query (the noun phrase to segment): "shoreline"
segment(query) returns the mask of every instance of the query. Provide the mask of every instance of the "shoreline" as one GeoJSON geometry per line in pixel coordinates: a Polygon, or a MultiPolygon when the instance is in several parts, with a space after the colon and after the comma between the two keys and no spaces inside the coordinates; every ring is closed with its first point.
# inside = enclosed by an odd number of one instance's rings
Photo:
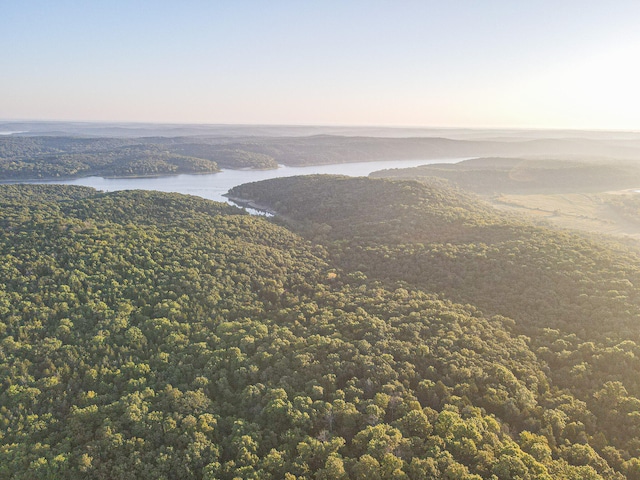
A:
{"type": "Polygon", "coordinates": [[[254,201],[249,199],[245,199],[238,197],[232,196],[227,193],[221,195],[226,198],[230,201],[244,208],[250,208],[257,211],[262,212],[268,215],[277,216],[278,214],[276,211],[272,210],[265,206],[257,203],[254,201]]]}
{"type": "Polygon", "coordinates": [[[224,168],[217,170],[205,172],[191,172],[165,173],[150,175],[117,175],[105,176],[98,173],[79,176],[50,177],[42,178],[14,179],[0,179],[0,184],[13,184],[37,182],[45,182],[68,181],[77,180],[94,177],[112,180],[125,179],[138,179],[172,177],[183,175],[207,175],[221,173],[228,171],[264,171],[277,170],[286,165],[278,165],[277,167],[269,168],[256,168],[246,167],[234,169],[235,168],[224,168]]]}
{"type": "MultiPolygon", "coordinates": [[[[0,179],[0,184],[17,184],[22,183],[45,182],[70,181],[93,177],[107,179],[137,179],[169,177],[173,177],[181,175],[207,175],[232,171],[242,172],[245,171],[271,171],[278,170],[282,168],[295,168],[320,167],[378,163],[382,164],[392,162],[405,162],[410,161],[431,162],[431,158],[401,159],[395,159],[392,160],[386,159],[358,160],[354,161],[330,162],[313,162],[306,164],[284,164],[278,163],[276,167],[254,168],[250,167],[232,168],[228,168],[224,167],[217,170],[205,172],[194,172],[162,173],[150,175],[112,175],[108,176],[97,173],[89,173],[85,175],[52,177],[9,179],[0,179]]],[[[445,157],[438,160],[455,160],[455,163],[477,157],[445,157]]],[[[416,167],[392,167],[384,169],[376,170],[370,173],[381,171],[402,169],[416,167]]]]}
{"type": "Polygon", "coordinates": [[[92,177],[117,180],[118,179],[136,179],[170,177],[182,175],[206,175],[224,172],[221,170],[215,170],[217,171],[203,172],[195,172],[189,173],[185,172],[177,173],[165,173],[154,175],[134,175],[112,176],[108,176],[97,174],[92,174],[80,176],[49,177],[43,178],[15,179],[7,179],[9,180],[0,179],[0,184],[14,184],[36,182],[46,182],[67,181],[78,180],[92,177]]]}

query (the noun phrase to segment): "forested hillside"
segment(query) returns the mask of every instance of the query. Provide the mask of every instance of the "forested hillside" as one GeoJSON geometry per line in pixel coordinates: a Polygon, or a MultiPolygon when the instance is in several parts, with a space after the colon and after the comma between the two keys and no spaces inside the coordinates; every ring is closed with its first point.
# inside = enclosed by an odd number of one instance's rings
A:
{"type": "Polygon", "coordinates": [[[576,334],[582,331],[605,337],[619,335],[622,328],[630,327],[629,334],[636,334],[635,316],[640,310],[636,302],[640,280],[640,258],[637,251],[616,243],[534,225],[519,217],[501,214],[479,198],[436,182],[430,185],[413,181],[397,181],[325,176],[307,176],[277,179],[238,186],[231,190],[230,196],[252,200],[281,214],[293,227],[312,239],[329,247],[341,266],[350,270],[361,270],[377,279],[400,280],[488,310],[515,318],[527,315],[522,328],[544,326],[561,327],[576,334]],[[610,319],[602,317],[612,304],[625,314],[610,319]]]}
{"type": "Polygon", "coordinates": [[[640,258],[637,251],[615,243],[532,225],[518,218],[500,214],[479,199],[438,184],[428,185],[412,181],[398,181],[317,176],[279,179],[236,187],[229,194],[269,207],[281,215],[281,220],[315,242],[324,245],[337,265],[348,270],[358,270],[389,285],[401,280],[409,287],[441,294],[457,302],[474,305],[487,314],[497,314],[513,319],[512,333],[526,335],[527,343],[540,361],[547,365],[552,385],[569,389],[590,412],[593,430],[586,429],[587,434],[599,438],[600,448],[613,445],[631,454],[637,444],[640,424],[634,423],[635,413],[640,405],[640,384],[636,373],[640,370],[640,258]]]}
{"type": "MultiPolygon", "coordinates": [[[[606,340],[606,330],[587,321],[585,331],[569,336],[561,325],[535,339],[519,335],[522,318],[488,317],[472,305],[462,306],[427,293],[418,279],[409,277],[402,285],[373,268],[377,249],[389,244],[389,257],[403,258],[390,248],[403,232],[416,232],[407,242],[428,239],[414,211],[427,194],[413,183],[313,178],[277,184],[281,195],[292,192],[291,185],[304,186],[309,198],[279,198],[291,218],[304,211],[309,216],[303,232],[326,246],[312,244],[283,228],[229,206],[182,195],[139,192],[101,194],[89,189],[53,186],[0,186],[0,478],[403,479],[445,478],[552,479],[638,478],[640,474],[636,387],[628,380],[638,352],[634,341],[606,340]],[[339,201],[348,190],[370,204],[368,209],[339,201]],[[349,248],[344,238],[349,222],[360,230],[349,248]],[[340,249],[350,249],[359,268],[352,268],[340,249]],[[310,202],[316,199],[324,220],[318,224],[310,202]],[[611,369],[606,380],[599,375],[604,365],[611,369]]],[[[452,208],[450,192],[434,193],[434,214],[427,217],[462,234],[466,223],[472,226],[469,240],[500,226],[481,207],[452,208]]],[[[502,228],[500,242],[514,234],[515,225],[502,228]]],[[[459,256],[453,245],[444,256],[459,256]]],[[[631,321],[623,336],[636,332],[631,321]]]]}
{"type": "Polygon", "coordinates": [[[61,137],[36,137],[32,138],[12,137],[0,138],[0,179],[7,180],[41,179],[79,177],[94,175],[101,176],[144,176],[186,173],[209,173],[219,171],[217,163],[208,159],[184,155],[170,151],[161,145],[151,144],[142,144],[122,139],[80,139],[61,137]]]}

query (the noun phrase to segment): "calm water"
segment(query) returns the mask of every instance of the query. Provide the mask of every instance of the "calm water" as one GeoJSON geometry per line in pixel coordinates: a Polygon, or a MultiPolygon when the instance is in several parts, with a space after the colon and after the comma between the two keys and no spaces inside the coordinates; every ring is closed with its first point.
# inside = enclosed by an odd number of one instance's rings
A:
{"type": "Polygon", "coordinates": [[[50,183],[88,186],[104,191],[112,191],[136,189],[163,191],[194,195],[217,201],[229,202],[223,195],[236,185],[280,177],[315,174],[336,174],[350,176],[366,176],[375,171],[392,168],[405,168],[434,163],[454,163],[465,160],[461,158],[449,159],[363,162],[343,164],[297,167],[282,166],[278,169],[268,170],[225,170],[219,173],[200,175],[184,175],[136,178],[114,178],[88,177],[70,180],[35,182],[31,183],[50,183]]]}

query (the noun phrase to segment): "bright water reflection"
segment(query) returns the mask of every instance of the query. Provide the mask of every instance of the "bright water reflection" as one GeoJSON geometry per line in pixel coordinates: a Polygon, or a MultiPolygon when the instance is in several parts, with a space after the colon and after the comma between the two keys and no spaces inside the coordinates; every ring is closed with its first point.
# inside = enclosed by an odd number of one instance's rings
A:
{"type": "Polygon", "coordinates": [[[128,178],[114,178],[88,177],[70,180],[31,182],[35,183],[48,183],[78,185],[91,187],[104,191],[112,191],[138,189],[180,193],[194,195],[217,201],[229,202],[223,195],[236,185],[280,177],[315,174],[334,174],[350,176],[366,176],[375,171],[392,168],[405,168],[434,163],[455,163],[465,159],[460,158],[450,159],[381,161],[297,167],[282,166],[272,170],[225,170],[219,173],[199,175],[183,175],[152,177],[128,178]]]}

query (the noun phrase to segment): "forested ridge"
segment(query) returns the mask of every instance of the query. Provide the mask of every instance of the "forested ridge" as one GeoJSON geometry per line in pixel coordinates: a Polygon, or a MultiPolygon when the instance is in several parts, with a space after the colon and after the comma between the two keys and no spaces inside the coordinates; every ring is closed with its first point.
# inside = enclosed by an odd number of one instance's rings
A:
{"type": "MultiPolygon", "coordinates": [[[[90,176],[133,176],[215,172],[222,168],[237,169],[241,168],[272,169],[280,165],[297,166],[377,161],[458,158],[485,156],[516,156],[507,160],[517,164],[524,163],[519,157],[572,158],[590,156],[605,158],[636,159],[639,151],[631,142],[628,146],[585,139],[490,140],[467,140],[439,137],[414,137],[400,138],[332,135],[282,136],[235,135],[231,136],[193,135],[189,136],[103,137],[64,136],[59,133],[53,136],[17,135],[0,136],[0,180],[11,180],[63,178],[90,176]]],[[[565,161],[560,169],[548,163],[539,168],[531,162],[515,167],[519,176],[512,184],[512,188],[549,189],[564,185],[572,186],[586,181],[589,188],[599,185],[608,178],[613,185],[629,184],[631,174],[640,179],[637,169],[629,164],[579,166],[565,161]]],[[[472,161],[453,168],[440,165],[425,170],[408,172],[412,179],[417,175],[436,175],[457,180],[471,188],[493,189],[496,184],[504,185],[505,174],[509,174],[504,165],[491,171],[481,168],[472,161]]]]}
{"type": "Polygon", "coordinates": [[[405,169],[391,169],[373,173],[371,177],[414,179],[424,177],[433,177],[446,179],[465,189],[482,194],[510,193],[515,194],[583,192],[599,192],[635,188],[640,184],[640,170],[636,162],[605,160],[548,160],[517,158],[476,158],[462,161],[454,164],[433,164],[405,169]]]}
{"type": "Polygon", "coordinates": [[[636,253],[550,232],[493,214],[473,197],[412,182],[322,177],[280,180],[237,188],[236,194],[276,207],[306,237],[227,205],[181,195],[134,191],[104,194],[82,187],[0,185],[0,478],[407,479],[440,478],[555,479],[640,478],[636,325],[634,309],[636,253]],[[528,277],[534,302],[549,292],[544,283],[558,275],[570,286],[558,293],[559,317],[521,316],[530,306],[512,306],[513,318],[492,314],[523,297],[517,272],[528,277]],[[594,277],[609,269],[603,288],[618,280],[617,292],[589,318],[565,318],[560,303],[576,288],[589,297],[594,277]],[[502,289],[481,305],[484,286],[471,287],[476,263],[487,277],[503,268],[516,292],[510,297],[502,289]],[[568,245],[578,248],[566,261],[578,261],[584,276],[573,280],[561,260],[568,245]],[[549,278],[540,274],[553,264],[549,278]]]}
{"type": "Polygon", "coordinates": [[[342,268],[362,271],[371,279],[382,280],[386,286],[402,280],[409,287],[442,294],[455,301],[476,306],[486,313],[506,316],[513,320],[512,333],[526,335],[530,347],[538,359],[547,365],[553,385],[569,389],[591,411],[595,436],[629,452],[638,440],[638,428],[633,419],[640,404],[638,347],[640,328],[640,258],[636,249],[604,239],[555,230],[531,224],[519,218],[500,214],[478,198],[436,182],[429,184],[414,182],[316,176],[273,180],[235,187],[230,193],[236,197],[252,200],[279,213],[281,221],[328,249],[332,259],[342,268]]]}
{"type": "Polygon", "coordinates": [[[111,176],[115,177],[183,174],[214,173],[220,171],[220,167],[233,168],[276,168],[277,164],[272,157],[240,148],[201,141],[197,143],[188,138],[145,138],[141,139],[53,137],[12,137],[0,137],[0,179],[5,180],[68,178],[90,176],[111,176]]]}
{"type": "Polygon", "coordinates": [[[0,179],[10,180],[65,178],[80,177],[93,175],[106,177],[147,176],[186,173],[210,173],[219,171],[217,163],[210,160],[176,153],[157,145],[127,145],[125,141],[113,140],[87,140],[50,138],[10,138],[0,138],[0,179]]]}

